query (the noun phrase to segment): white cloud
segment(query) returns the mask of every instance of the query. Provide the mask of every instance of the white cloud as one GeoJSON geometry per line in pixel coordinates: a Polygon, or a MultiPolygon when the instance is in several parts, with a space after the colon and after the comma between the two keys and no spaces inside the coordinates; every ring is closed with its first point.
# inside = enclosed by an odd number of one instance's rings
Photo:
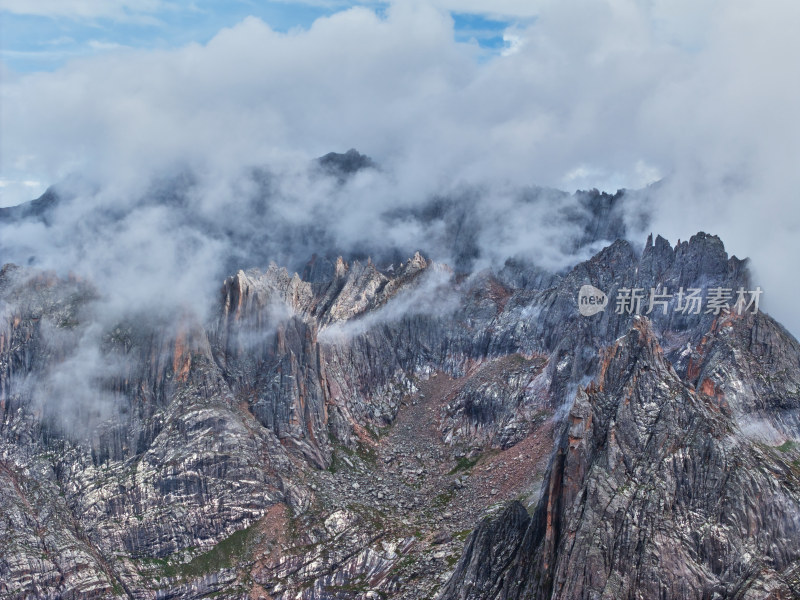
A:
{"type": "Polygon", "coordinates": [[[111,42],[107,42],[96,40],[90,40],[86,43],[92,50],[99,51],[103,51],[118,50],[123,49],[128,47],[119,43],[111,42]]]}
{"type": "Polygon", "coordinates": [[[40,181],[32,180],[26,180],[0,179],[0,207],[13,206],[39,196],[46,190],[47,185],[40,181]]]}
{"type": "Polygon", "coordinates": [[[520,51],[525,43],[525,38],[518,34],[512,33],[507,31],[503,35],[503,39],[505,46],[501,52],[501,56],[510,56],[520,51]]]}
{"type": "Polygon", "coordinates": [[[529,18],[537,16],[541,9],[542,2],[531,0],[433,0],[432,4],[442,9],[454,12],[463,13],[481,14],[498,18],[529,18]]]}
{"type": "Polygon", "coordinates": [[[64,17],[78,19],[88,19],[107,18],[119,20],[136,20],[164,9],[170,5],[162,0],[0,0],[0,9],[15,14],[33,15],[51,17],[64,17]]]}

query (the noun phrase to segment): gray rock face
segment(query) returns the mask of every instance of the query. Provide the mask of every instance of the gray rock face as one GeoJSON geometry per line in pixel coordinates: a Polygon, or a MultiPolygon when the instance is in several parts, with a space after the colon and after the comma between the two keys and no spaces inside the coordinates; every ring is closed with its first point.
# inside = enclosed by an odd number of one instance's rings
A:
{"type": "Polygon", "coordinates": [[[44,597],[109,594],[137,588],[146,569],[131,562],[143,557],[157,559],[191,547],[207,547],[251,523],[276,501],[303,501],[282,478],[293,471],[287,455],[272,432],[258,426],[252,416],[238,407],[212,356],[210,346],[202,331],[185,323],[161,336],[148,327],[135,332],[119,325],[98,341],[104,350],[120,359],[115,369],[90,389],[72,389],[69,374],[88,365],[61,359],[79,350],[88,332],[80,325],[80,313],[94,293],[84,284],[39,275],[32,279],[18,270],[4,268],[2,285],[9,301],[0,341],[2,352],[2,469],[4,505],[16,508],[5,513],[3,522],[5,591],[44,597]],[[112,407],[117,415],[97,414],[112,407]]]}
{"type": "MultiPolygon", "coordinates": [[[[668,362],[648,321],[636,321],[631,331],[604,352],[600,377],[585,390],[580,390],[565,421],[535,513],[530,519],[513,506],[494,520],[481,523],[468,541],[465,553],[440,598],[705,598],[709,597],[790,598],[798,594],[796,575],[800,558],[800,479],[796,461],[790,462],[779,452],[747,436],[737,425],[736,412],[723,405],[724,398],[708,385],[695,389],[680,378],[668,362]],[[492,538],[496,531],[504,532],[505,544],[492,538]]],[[[742,319],[725,326],[740,331],[752,328],[742,319]]],[[[783,342],[793,348],[794,339],[783,342]]]]}
{"type": "MultiPolygon", "coordinates": [[[[0,273],[0,531],[0,593],[8,597],[259,598],[502,598],[622,598],[791,597],[800,571],[800,508],[798,504],[800,345],[766,315],[682,314],[675,298],[644,317],[614,310],[621,290],[751,288],[745,262],[728,257],[718,237],[700,234],[673,247],[659,236],[639,253],[620,240],[567,272],[554,274],[509,261],[500,271],[459,275],[418,255],[386,269],[367,261],[314,259],[303,278],[278,267],[239,272],[225,279],[213,317],[203,324],[187,314],[129,315],[118,323],[105,323],[95,315],[100,292],[87,283],[6,265],[0,273]],[[589,283],[613,299],[606,310],[587,318],[577,312],[577,291],[589,283]]],[[[608,215],[617,211],[614,196],[590,205],[608,215]]],[[[608,219],[602,230],[586,233],[592,239],[617,231],[608,219]]]]}

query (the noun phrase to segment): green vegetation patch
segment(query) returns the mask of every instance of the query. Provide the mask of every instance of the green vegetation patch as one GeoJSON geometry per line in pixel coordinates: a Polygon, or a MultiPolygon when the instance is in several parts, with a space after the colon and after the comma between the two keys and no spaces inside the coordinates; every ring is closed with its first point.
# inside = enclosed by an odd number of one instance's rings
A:
{"type": "Polygon", "coordinates": [[[257,528],[255,524],[247,528],[235,532],[204,553],[196,557],[186,564],[181,566],[182,574],[186,576],[195,576],[217,571],[224,568],[230,568],[236,565],[239,559],[247,554],[254,544],[257,533],[257,528]]]}
{"type": "Polygon", "coordinates": [[[433,499],[432,504],[435,508],[445,508],[452,500],[454,495],[453,491],[446,491],[439,494],[433,499]]]}
{"type": "Polygon", "coordinates": [[[242,558],[251,553],[259,535],[256,522],[251,526],[235,532],[202,554],[195,557],[188,563],[182,563],[166,558],[140,558],[139,562],[146,567],[148,577],[159,576],[170,578],[190,579],[227,568],[231,568],[240,563],[242,558]]]}
{"type": "Polygon", "coordinates": [[[479,460],[481,456],[477,456],[473,458],[462,457],[458,459],[457,463],[451,470],[448,474],[452,475],[462,471],[466,471],[472,468],[479,460]]]}

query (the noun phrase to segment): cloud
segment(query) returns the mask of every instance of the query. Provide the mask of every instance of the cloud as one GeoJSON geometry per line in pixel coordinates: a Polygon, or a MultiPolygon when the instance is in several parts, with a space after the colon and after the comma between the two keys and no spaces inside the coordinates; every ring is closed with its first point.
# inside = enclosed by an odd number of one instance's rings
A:
{"type": "Polygon", "coordinates": [[[505,18],[529,18],[536,17],[541,10],[542,2],[526,0],[433,0],[432,4],[441,9],[455,12],[487,15],[492,17],[505,18]]]}
{"type": "Polygon", "coordinates": [[[53,17],[64,17],[76,19],[92,19],[103,18],[127,21],[137,19],[144,15],[149,15],[164,9],[168,7],[168,3],[158,0],[12,0],[1,0],[0,9],[14,14],[53,17]]]}
{"type": "Polygon", "coordinates": [[[55,350],[65,357],[62,361],[54,360],[42,379],[31,383],[32,409],[41,412],[43,419],[59,428],[62,432],[75,439],[84,439],[101,424],[115,418],[124,404],[120,394],[109,389],[108,382],[114,376],[123,376],[127,366],[121,356],[103,351],[102,340],[103,333],[98,325],[94,324],[79,332],[65,332],[48,325],[44,326],[49,346],[61,346],[55,350]]]}
{"type": "MultiPolygon", "coordinates": [[[[54,72],[20,76],[2,86],[1,171],[4,179],[58,181],[78,171],[94,191],[83,202],[94,210],[132,203],[148,191],[151,182],[180,171],[198,174],[187,201],[203,215],[221,214],[226,225],[253,228],[242,202],[260,182],[241,175],[251,166],[268,166],[270,182],[287,201],[270,208],[277,222],[323,226],[333,243],[428,242],[436,226],[403,219],[389,229],[374,226],[388,207],[418,205],[429,197],[479,185],[478,215],[507,216],[507,227],[489,228],[480,242],[488,255],[499,258],[504,252],[545,252],[561,229],[546,227],[536,208],[519,208],[506,191],[518,185],[638,187],[664,175],[666,182],[649,195],[656,218],[653,228],[674,240],[702,230],[720,234],[733,253],[752,256],[767,307],[798,332],[800,320],[791,306],[800,284],[786,276],[789,257],[800,252],[798,188],[800,80],[793,76],[800,43],[791,26],[800,20],[796,3],[779,1],[755,8],[745,0],[684,2],[617,0],[587,0],[452,4],[445,2],[395,2],[382,14],[358,6],[318,19],[309,29],[279,33],[254,17],[219,32],[210,42],[169,50],[137,51],[75,60],[54,72]],[[522,19],[506,33],[514,52],[488,58],[472,44],[457,43],[450,9],[522,19]],[[300,166],[316,156],[353,147],[367,152],[384,170],[361,174],[342,191],[333,182],[308,179],[300,166]],[[13,165],[26,156],[24,173],[13,165]]],[[[212,263],[219,237],[163,226],[173,213],[153,208],[140,221],[131,212],[118,258],[152,230],[167,238],[165,260],[187,265],[190,248],[212,263]]],[[[148,265],[159,254],[142,243],[131,272],[157,273],[156,281],[189,276],[191,289],[202,288],[201,276],[148,265]]]]}
{"type": "Polygon", "coordinates": [[[503,34],[503,39],[505,46],[501,53],[502,56],[510,56],[518,52],[522,48],[525,43],[525,37],[513,33],[507,32],[503,34]]]}

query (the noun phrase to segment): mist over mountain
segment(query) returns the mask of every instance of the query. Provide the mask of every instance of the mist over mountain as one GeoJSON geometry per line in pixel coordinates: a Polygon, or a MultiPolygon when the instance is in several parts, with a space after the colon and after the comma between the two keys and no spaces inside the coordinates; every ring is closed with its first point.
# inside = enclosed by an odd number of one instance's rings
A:
{"type": "Polygon", "coordinates": [[[345,153],[330,153],[295,170],[279,172],[267,166],[243,168],[232,185],[237,189],[227,197],[213,197],[202,177],[190,171],[151,182],[140,195],[116,194],[73,179],[49,189],[40,199],[15,207],[0,209],[0,249],[5,261],[53,270],[61,274],[76,273],[97,285],[105,299],[121,311],[135,309],[169,310],[189,306],[202,317],[214,302],[218,281],[240,269],[278,264],[311,280],[331,278],[337,257],[372,261],[387,270],[418,250],[466,275],[488,268],[500,270],[509,259],[533,272],[557,273],[631,231],[641,235],[649,220],[644,192],[620,192],[610,195],[596,190],[571,194],[534,186],[462,185],[416,197],[400,197],[388,205],[383,198],[393,195],[393,177],[365,155],[353,150],[345,153]]]}
{"type": "MultiPolygon", "coordinates": [[[[796,299],[800,294],[796,277],[785,277],[784,258],[797,253],[797,214],[791,201],[800,187],[795,157],[800,154],[797,109],[800,92],[791,58],[797,55],[797,6],[783,1],[759,12],[742,0],[724,3],[583,2],[492,5],[488,13],[512,22],[502,33],[510,47],[492,55],[476,41],[457,37],[458,16],[446,2],[434,0],[416,3],[392,3],[384,10],[356,5],[316,19],[310,26],[283,32],[254,16],[214,30],[201,42],[151,48],[114,48],[96,55],[74,58],[52,72],[17,73],[9,68],[3,78],[0,205],[15,205],[31,199],[28,183],[46,187],[78,176],[88,214],[96,204],[122,211],[160,186],[165,195],[180,172],[193,181],[193,207],[205,219],[228,221],[262,182],[242,171],[252,166],[269,169],[284,196],[297,199],[276,217],[292,224],[309,212],[328,222],[333,245],[368,236],[379,214],[429,200],[431,196],[460,197],[477,186],[498,210],[515,208],[509,197],[530,184],[555,189],[643,189],[660,179],[662,185],[652,190],[652,230],[672,240],[687,239],[699,230],[720,234],[734,254],[751,257],[767,308],[797,333],[796,299]],[[384,168],[383,177],[363,171],[340,195],[334,181],[310,183],[305,173],[313,158],[354,147],[384,168]],[[352,218],[335,220],[337,209],[352,218]]],[[[378,227],[374,241],[387,245],[428,234],[418,229],[385,232],[378,227]]],[[[508,224],[543,222],[528,213],[508,224]]],[[[525,248],[505,248],[497,254],[513,254],[525,248]]],[[[140,220],[158,219],[154,209],[140,220]]],[[[145,8],[130,5],[133,15],[145,8]]]]}
{"type": "Polygon", "coordinates": [[[71,177],[29,203],[0,209],[0,439],[4,550],[0,551],[0,591],[9,597],[347,599],[434,597],[445,599],[565,598],[602,594],[611,586],[620,597],[729,597],[746,588],[751,598],[792,598],[800,588],[800,344],[753,301],[758,290],[747,261],[729,255],[719,237],[702,232],[674,245],[659,235],[636,241],[653,221],[653,201],[665,183],[614,194],[495,184],[454,185],[419,196],[398,196],[392,168],[351,149],[283,170],[265,165],[240,169],[226,196],[189,168],[152,181],[129,193],[71,177]],[[583,313],[579,291],[589,286],[608,300],[597,312],[583,313]],[[717,290],[729,290],[728,302],[716,310],[709,303],[717,290]],[[690,310],[684,292],[696,291],[706,303],[690,310]],[[620,300],[637,289],[642,302],[626,307],[620,300]]]}

